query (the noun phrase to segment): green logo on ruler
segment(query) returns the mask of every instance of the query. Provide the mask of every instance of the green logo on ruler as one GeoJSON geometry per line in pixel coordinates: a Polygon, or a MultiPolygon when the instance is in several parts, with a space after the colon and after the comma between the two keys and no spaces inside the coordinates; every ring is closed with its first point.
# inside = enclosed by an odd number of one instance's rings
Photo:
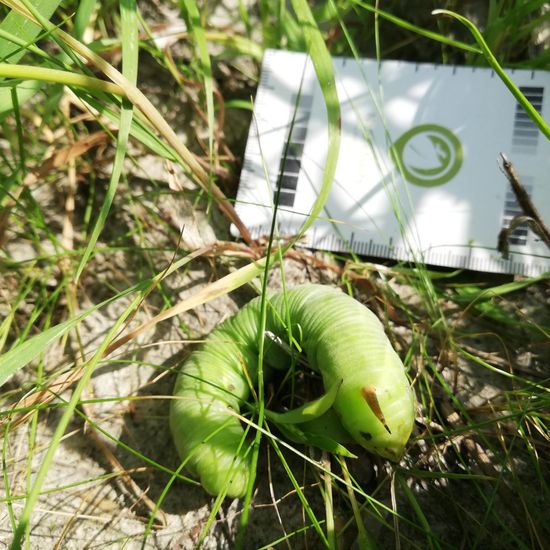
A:
{"type": "Polygon", "coordinates": [[[463,159],[463,153],[461,144],[457,137],[447,128],[433,124],[426,124],[417,126],[406,132],[393,144],[391,151],[398,166],[402,171],[405,178],[411,183],[427,187],[442,185],[448,182],[457,174],[461,167],[463,159]]]}

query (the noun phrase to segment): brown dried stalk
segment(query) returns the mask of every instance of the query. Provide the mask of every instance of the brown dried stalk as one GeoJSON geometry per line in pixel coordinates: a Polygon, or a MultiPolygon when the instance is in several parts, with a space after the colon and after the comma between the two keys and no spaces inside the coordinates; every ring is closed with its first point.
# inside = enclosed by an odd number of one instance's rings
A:
{"type": "Polygon", "coordinates": [[[509,254],[509,236],[520,224],[527,223],[531,229],[546,245],[550,250],[550,231],[543,221],[541,216],[522,184],[512,163],[503,153],[501,153],[502,165],[502,170],[510,183],[514,194],[523,214],[513,218],[508,227],[501,230],[498,237],[498,243],[497,248],[504,258],[508,260],[509,254]]]}

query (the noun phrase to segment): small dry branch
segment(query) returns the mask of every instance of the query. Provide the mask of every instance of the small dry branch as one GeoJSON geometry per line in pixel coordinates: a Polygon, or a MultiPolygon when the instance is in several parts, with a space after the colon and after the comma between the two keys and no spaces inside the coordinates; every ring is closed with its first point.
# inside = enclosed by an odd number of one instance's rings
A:
{"type": "Polygon", "coordinates": [[[498,237],[498,250],[506,260],[509,256],[509,238],[512,232],[521,224],[527,223],[531,229],[546,245],[550,250],[550,231],[543,221],[541,216],[524,187],[523,187],[512,163],[503,153],[501,153],[502,165],[502,170],[510,183],[514,194],[523,214],[517,216],[512,219],[508,227],[501,230],[498,237]]]}

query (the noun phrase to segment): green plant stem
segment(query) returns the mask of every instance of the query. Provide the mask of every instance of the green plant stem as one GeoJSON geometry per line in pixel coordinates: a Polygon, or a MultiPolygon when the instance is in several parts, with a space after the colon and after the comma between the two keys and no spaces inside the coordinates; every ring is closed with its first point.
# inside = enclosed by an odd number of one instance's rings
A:
{"type": "Polygon", "coordinates": [[[122,97],[126,97],[126,93],[122,87],[114,83],[88,76],[55,69],[25,65],[14,65],[6,63],[0,63],[0,78],[11,78],[23,80],[31,80],[44,81],[82,88],[94,91],[109,93],[122,97]]]}

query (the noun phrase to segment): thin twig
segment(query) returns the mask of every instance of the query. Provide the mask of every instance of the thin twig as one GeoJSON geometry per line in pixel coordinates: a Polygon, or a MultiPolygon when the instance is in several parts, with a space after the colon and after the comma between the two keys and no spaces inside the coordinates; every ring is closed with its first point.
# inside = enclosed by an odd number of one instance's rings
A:
{"type": "Polygon", "coordinates": [[[511,184],[512,190],[524,215],[517,216],[511,221],[509,227],[501,230],[498,237],[498,249],[502,254],[504,258],[508,258],[509,252],[509,247],[508,240],[511,232],[521,223],[528,223],[531,229],[546,245],[550,250],[550,231],[544,222],[541,216],[524,187],[523,187],[512,163],[503,153],[501,153],[502,165],[502,170],[511,184]]]}

